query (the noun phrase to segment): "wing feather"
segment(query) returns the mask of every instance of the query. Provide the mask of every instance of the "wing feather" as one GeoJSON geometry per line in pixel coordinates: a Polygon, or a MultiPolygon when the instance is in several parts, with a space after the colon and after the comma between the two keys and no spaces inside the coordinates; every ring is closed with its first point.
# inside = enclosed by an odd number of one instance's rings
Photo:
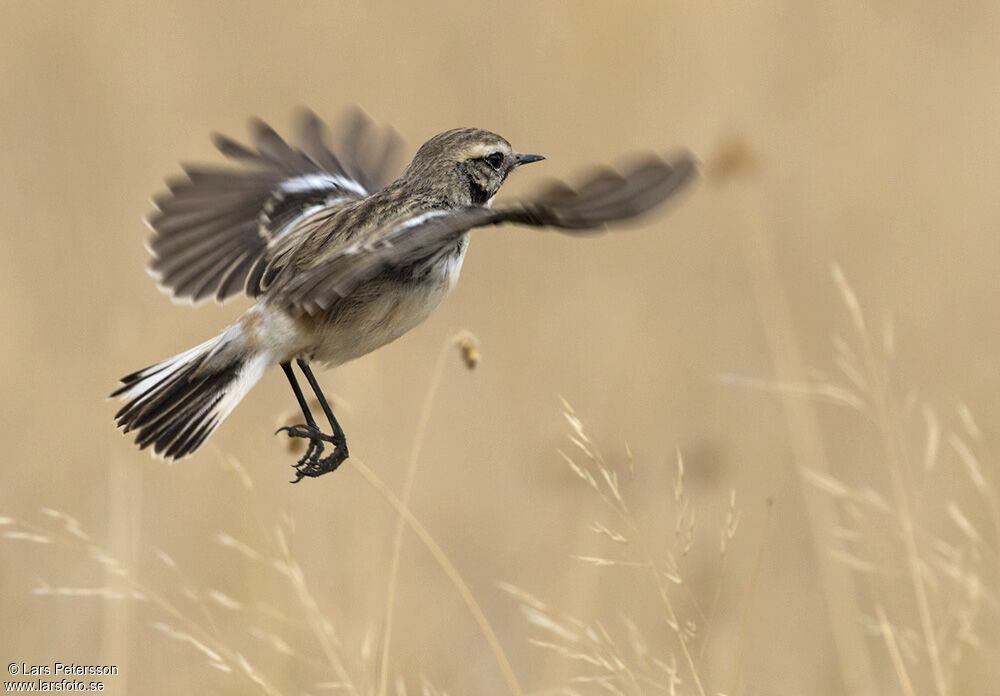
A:
{"type": "Polygon", "coordinates": [[[278,236],[296,233],[296,223],[318,208],[334,209],[361,199],[386,183],[388,152],[396,147],[392,137],[376,135],[370,121],[360,113],[351,114],[347,132],[338,147],[345,151],[344,164],[326,144],[325,125],[312,111],[302,110],[294,148],[263,120],[252,119],[249,127],[251,147],[223,135],[213,135],[213,142],[220,152],[239,166],[182,164],[184,175],[171,177],[166,180],[167,191],[152,198],[156,209],[146,220],[153,233],[148,245],[153,257],[149,268],[162,289],[177,299],[196,301],[212,297],[221,302],[242,291],[254,298],[262,292],[260,285],[269,252],[269,244],[278,236]],[[377,161],[361,155],[373,143],[384,156],[377,161]],[[351,138],[365,138],[365,143],[352,143],[351,138]]]}
{"type": "MultiPolygon", "coordinates": [[[[433,256],[456,242],[471,228],[508,223],[554,228],[565,233],[577,234],[600,230],[607,224],[631,219],[643,214],[671,198],[693,180],[697,171],[691,154],[681,153],[665,158],[648,154],[621,173],[609,168],[594,170],[575,190],[561,182],[547,184],[536,197],[524,202],[491,208],[477,206],[448,210],[419,211],[391,222],[363,239],[336,238],[332,244],[320,251],[321,258],[286,261],[297,272],[281,274],[273,271],[265,281],[273,280],[267,291],[305,314],[316,314],[329,308],[338,298],[345,297],[387,268],[401,268],[433,256]]],[[[285,253],[294,256],[296,249],[286,249],[285,253]]]]}

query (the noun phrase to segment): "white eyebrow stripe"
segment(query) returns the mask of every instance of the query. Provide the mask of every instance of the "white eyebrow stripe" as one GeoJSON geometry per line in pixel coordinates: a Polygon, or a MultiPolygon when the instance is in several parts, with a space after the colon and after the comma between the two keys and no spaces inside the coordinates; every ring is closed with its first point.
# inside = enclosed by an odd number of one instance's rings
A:
{"type": "Polygon", "coordinates": [[[287,193],[300,193],[315,190],[327,190],[333,188],[349,191],[366,197],[368,193],[357,181],[344,177],[324,172],[307,174],[290,178],[282,182],[279,189],[287,193]]]}
{"type": "Polygon", "coordinates": [[[508,149],[505,145],[499,142],[494,143],[481,143],[471,146],[467,151],[467,156],[470,158],[482,157],[498,151],[502,153],[506,153],[508,149]]]}

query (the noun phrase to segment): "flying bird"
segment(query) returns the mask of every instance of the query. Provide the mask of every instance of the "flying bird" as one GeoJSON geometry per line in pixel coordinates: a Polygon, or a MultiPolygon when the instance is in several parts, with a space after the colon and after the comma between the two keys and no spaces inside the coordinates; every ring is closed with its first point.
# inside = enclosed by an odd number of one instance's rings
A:
{"type": "Polygon", "coordinates": [[[620,172],[606,166],[594,170],[575,187],[552,182],[524,201],[492,203],[509,174],[544,157],[515,151],[509,142],[495,133],[471,127],[440,132],[422,145],[397,179],[387,178],[400,143],[394,132],[378,129],[359,111],[354,112],[332,150],[324,123],[310,111],[300,113],[296,145],[290,145],[262,120],[251,120],[252,148],[217,134],[213,141],[222,154],[242,166],[182,165],[184,175],[166,180],[168,191],[152,199],[156,209],[146,221],[152,230],[150,271],[162,290],[178,301],[226,300],[243,292],[257,302],[221,334],[185,352],[123,377],[113,394],[126,402],[114,417],[121,431],[134,434],[137,445],[169,460],[191,455],[235,408],[268,368],[278,364],[286,375],[306,422],[278,430],[308,442],[305,454],[295,463],[295,482],[335,470],[349,455],[346,438],[309,364],[316,362],[331,368],[364,355],[396,339],[426,319],[452,289],[459,276],[472,229],[509,223],[550,228],[569,234],[589,233],[644,213],[670,199],[695,177],[696,165],[690,154],[642,155],[620,172]],[[294,361],[319,401],[331,431],[318,426],[293,370],[294,361]]]}

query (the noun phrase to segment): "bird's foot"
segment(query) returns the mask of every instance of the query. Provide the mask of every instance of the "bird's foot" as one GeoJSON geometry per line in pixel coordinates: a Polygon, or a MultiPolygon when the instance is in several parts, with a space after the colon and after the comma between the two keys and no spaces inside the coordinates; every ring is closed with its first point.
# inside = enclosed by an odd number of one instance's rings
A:
{"type": "Polygon", "coordinates": [[[345,445],[341,444],[337,446],[330,455],[320,458],[317,453],[310,457],[303,457],[294,467],[296,471],[296,477],[291,483],[297,483],[305,477],[314,478],[336,470],[349,456],[345,445]]]}
{"type": "Polygon", "coordinates": [[[290,437],[308,439],[309,443],[305,453],[293,467],[296,471],[296,478],[291,482],[296,483],[306,477],[314,478],[336,470],[348,457],[346,442],[333,436],[322,432],[317,426],[303,424],[281,427],[275,433],[287,432],[290,437]],[[325,449],[325,443],[329,443],[334,446],[334,451],[326,457],[321,456],[325,449]]]}

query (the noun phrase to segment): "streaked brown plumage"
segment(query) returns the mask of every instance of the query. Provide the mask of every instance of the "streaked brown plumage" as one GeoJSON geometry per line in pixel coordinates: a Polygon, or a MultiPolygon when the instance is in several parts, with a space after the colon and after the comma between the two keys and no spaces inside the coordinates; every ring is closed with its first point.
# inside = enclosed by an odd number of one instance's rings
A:
{"type": "Polygon", "coordinates": [[[638,216],[671,197],[695,176],[692,157],[644,155],[621,173],[606,167],[596,170],[575,189],[557,181],[523,202],[490,205],[507,176],[518,166],[544,158],[516,153],[506,140],[488,131],[469,128],[446,131],[425,142],[397,180],[385,181],[399,143],[393,132],[379,133],[359,111],[349,119],[335,154],[327,147],[323,123],[311,112],[301,114],[298,147],[292,147],[262,121],[252,121],[253,150],[221,135],[214,138],[220,152],[246,166],[242,169],[187,165],[184,178],[167,180],[169,192],[154,199],[158,210],[147,220],[155,233],[148,245],[154,257],[149,267],[163,290],[179,300],[227,299],[241,291],[259,300],[238,323],[198,348],[123,378],[116,393],[128,401],[115,418],[124,432],[137,431],[136,443],[170,459],[188,455],[206,439],[270,365],[280,364],[288,376],[308,424],[288,429],[289,435],[309,439],[309,449],[296,466],[297,480],[334,469],[347,455],[346,441],[307,364],[311,360],[338,365],[392,341],[426,318],[456,283],[472,228],[512,222],[577,234],[601,229],[605,224],[638,216]],[[295,359],[319,398],[334,433],[325,435],[316,425],[290,368],[295,359]],[[335,452],[323,458],[324,443],[332,444],[335,452]]]}

